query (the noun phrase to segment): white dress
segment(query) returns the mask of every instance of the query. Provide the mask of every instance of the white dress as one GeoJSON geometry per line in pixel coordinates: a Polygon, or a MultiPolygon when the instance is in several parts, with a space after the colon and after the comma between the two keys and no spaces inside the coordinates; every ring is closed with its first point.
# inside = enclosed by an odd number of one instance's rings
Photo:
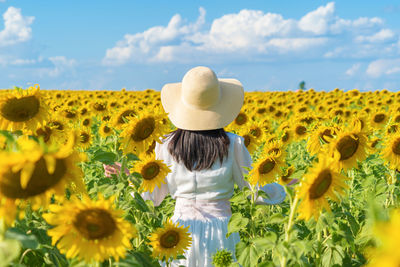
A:
{"type": "MultiPolygon", "coordinates": [[[[231,216],[231,209],[229,199],[233,196],[235,182],[241,188],[249,185],[243,178],[243,174],[248,172],[241,166],[251,167],[252,159],[245,145],[243,137],[227,132],[230,142],[228,155],[222,163],[217,159],[209,170],[190,171],[181,163],[177,163],[169,153],[167,147],[167,142],[162,144],[156,143],[155,151],[156,159],[161,159],[170,167],[171,171],[166,178],[166,184],[156,188],[152,193],[146,192],[141,195],[146,200],[152,200],[155,206],[159,205],[168,193],[176,200],[175,211],[171,220],[189,228],[192,239],[192,244],[185,254],[186,260],[174,260],[171,266],[212,266],[212,256],[217,250],[228,249],[235,255],[235,246],[240,240],[239,233],[233,233],[226,239],[228,221],[231,216]]],[[[284,188],[275,182],[260,188],[268,194],[269,199],[257,198],[257,204],[277,204],[283,201],[286,195],[284,188]]]]}

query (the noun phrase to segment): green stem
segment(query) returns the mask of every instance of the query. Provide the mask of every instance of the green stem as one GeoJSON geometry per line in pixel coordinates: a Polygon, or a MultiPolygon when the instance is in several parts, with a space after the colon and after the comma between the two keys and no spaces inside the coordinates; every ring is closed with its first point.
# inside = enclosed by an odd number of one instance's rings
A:
{"type": "Polygon", "coordinates": [[[316,266],[320,266],[321,256],[321,232],[320,230],[317,234],[317,247],[316,262],[316,266]]]}
{"type": "Polygon", "coordinates": [[[255,186],[251,185],[250,184],[251,196],[250,207],[250,211],[251,219],[249,223],[250,223],[250,238],[255,238],[255,229],[253,213],[255,201],[255,186]]]}
{"type": "MultiPolygon", "coordinates": [[[[285,233],[285,242],[288,243],[290,239],[290,233],[293,223],[294,216],[297,205],[299,200],[298,195],[296,195],[292,204],[290,212],[288,224],[285,233]]],[[[281,263],[281,267],[286,267],[287,261],[286,254],[282,259],[281,263]]]]}
{"type": "Polygon", "coordinates": [[[32,249],[26,249],[21,256],[19,262],[19,264],[22,264],[23,259],[28,252],[32,251],[32,249]]]}

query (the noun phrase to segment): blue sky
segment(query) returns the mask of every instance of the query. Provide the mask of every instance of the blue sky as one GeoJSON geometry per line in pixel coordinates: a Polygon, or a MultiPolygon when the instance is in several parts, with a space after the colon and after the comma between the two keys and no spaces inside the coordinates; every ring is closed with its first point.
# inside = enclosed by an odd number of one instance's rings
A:
{"type": "Polygon", "coordinates": [[[326,91],[336,88],[347,90],[357,88],[363,91],[385,89],[396,91],[400,88],[400,1],[288,1],[269,0],[249,1],[150,1],[130,1],[106,0],[88,1],[0,0],[0,88],[25,87],[37,83],[44,89],[101,90],[143,90],[149,88],[160,90],[165,83],[180,81],[188,69],[200,65],[210,66],[220,78],[237,78],[242,82],[246,91],[270,91],[295,90],[301,80],[305,80],[307,88],[326,91]]]}

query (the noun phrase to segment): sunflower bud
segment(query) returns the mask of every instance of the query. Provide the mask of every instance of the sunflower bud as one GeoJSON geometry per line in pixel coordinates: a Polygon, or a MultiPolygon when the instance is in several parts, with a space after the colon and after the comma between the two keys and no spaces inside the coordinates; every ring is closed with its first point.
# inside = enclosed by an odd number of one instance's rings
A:
{"type": "Polygon", "coordinates": [[[224,267],[229,266],[232,262],[232,254],[230,251],[223,249],[225,250],[220,250],[215,253],[212,258],[212,262],[214,266],[219,267],[224,267]]]}

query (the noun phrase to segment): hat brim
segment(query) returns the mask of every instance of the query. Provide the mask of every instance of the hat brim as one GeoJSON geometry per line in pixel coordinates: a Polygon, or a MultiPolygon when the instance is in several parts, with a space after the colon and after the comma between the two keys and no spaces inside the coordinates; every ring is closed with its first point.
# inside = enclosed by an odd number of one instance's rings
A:
{"type": "Polygon", "coordinates": [[[165,111],[173,124],[178,128],[188,130],[207,130],[223,128],[232,122],[236,118],[240,111],[244,100],[244,92],[242,84],[237,79],[218,79],[221,92],[221,96],[219,102],[213,106],[206,109],[197,109],[187,105],[182,101],[181,94],[182,83],[171,83],[164,85],[161,91],[161,101],[165,111]]]}

